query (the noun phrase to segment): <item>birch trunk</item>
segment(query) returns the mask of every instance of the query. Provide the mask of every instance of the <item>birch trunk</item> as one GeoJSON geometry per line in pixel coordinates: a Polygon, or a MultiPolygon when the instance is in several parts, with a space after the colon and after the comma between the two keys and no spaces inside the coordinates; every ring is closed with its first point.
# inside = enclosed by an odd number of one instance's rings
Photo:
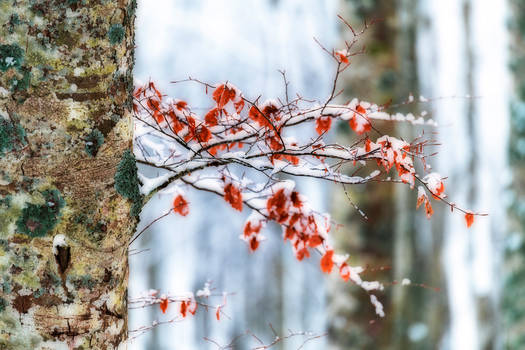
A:
{"type": "Polygon", "coordinates": [[[127,337],[127,289],[128,279],[127,242],[135,229],[137,213],[140,207],[134,160],[128,151],[132,144],[131,102],[134,35],[135,0],[104,1],[98,0],[0,0],[0,349],[111,349],[124,348],[127,337]],[[65,235],[65,243],[60,239],[56,235],[65,235]]]}

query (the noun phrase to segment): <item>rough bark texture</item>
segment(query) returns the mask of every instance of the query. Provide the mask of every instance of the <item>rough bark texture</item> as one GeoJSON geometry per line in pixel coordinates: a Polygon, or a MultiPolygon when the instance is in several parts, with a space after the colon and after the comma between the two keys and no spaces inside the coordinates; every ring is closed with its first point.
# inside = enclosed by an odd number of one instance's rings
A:
{"type": "Polygon", "coordinates": [[[109,349],[124,348],[127,335],[127,243],[135,227],[137,210],[140,206],[134,161],[128,151],[132,142],[131,104],[135,0],[0,0],[0,349],[109,349]],[[70,257],[54,255],[53,239],[58,234],[65,235],[70,257]]]}

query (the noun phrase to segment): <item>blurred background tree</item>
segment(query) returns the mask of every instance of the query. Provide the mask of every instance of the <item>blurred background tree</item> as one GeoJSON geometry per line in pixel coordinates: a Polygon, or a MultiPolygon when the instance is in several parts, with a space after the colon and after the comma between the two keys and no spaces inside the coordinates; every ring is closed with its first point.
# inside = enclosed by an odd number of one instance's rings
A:
{"type": "Polygon", "coordinates": [[[509,27],[512,33],[510,66],[514,81],[514,90],[512,96],[510,112],[511,116],[510,153],[513,175],[513,181],[509,189],[511,199],[509,210],[509,235],[505,245],[507,269],[502,302],[506,332],[505,337],[505,346],[509,349],[520,349],[525,347],[525,227],[525,81],[522,77],[525,77],[525,2],[517,0],[513,0],[510,5],[512,14],[509,27]]]}

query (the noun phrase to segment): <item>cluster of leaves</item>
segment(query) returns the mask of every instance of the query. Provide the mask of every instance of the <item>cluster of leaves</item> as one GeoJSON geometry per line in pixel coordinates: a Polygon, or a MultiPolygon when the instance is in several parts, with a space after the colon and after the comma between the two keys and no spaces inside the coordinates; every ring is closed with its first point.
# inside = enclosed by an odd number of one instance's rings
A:
{"type": "MultiPolygon", "coordinates": [[[[198,290],[195,294],[191,292],[181,295],[172,295],[160,294],[158,290],[153,289],[143,293],[137,297],[129,299],[129,305],[132,309],[158,305],[159,308],[163,314],[167,314],[170,305],[175,307],[174,312],[175,317],[163,323],[170,323],[195,315],[199,307],[203,308],[207,311],[214,310],[216,320],[220,321],[221,317],[224,313],[223,309],[227,304],[227,293],[217,294],[213,294],[213,289],[210,282],[206,282],[202,289],[198,290]],[[216,305],[211,305],[209,302],[217,297],[221,297],[221,303],[216,305]]],[[[136,337],[142,333],[147,331],[153,327],[158,326],[161,322],[154,321],[151,326],[144,326],[138,329],[131,331],[132,337],[136,337]]]]}
{"type": "MultiPolygon", "coordinates": [[[[145,133],[154,133],[164,139],[169,150],[167,159],[162,159],[162,150],[149,150],[138,138],[137,143],[143,154],[139,163],[165,170],[166,174],[153,183],[142,187],[145,194],[172,184],[175,192],[172,210],[185,217],[189,212],[189,204],[182,189],[184,185],[218,194],[236,210],[242,211],[244,206],[252,209],[240,238],[247,242],[250,250],[255,251],[264,237],[260,230],[271,220],[282,226],[284,240],[289,241],[297,259],[301,260],[310,256],[313,249],[321,254],[320,266],[323,272],[330,273],[336,265],[344,281],[351,280],[368,291],[383,288],[381,284],[362,281],[359,274],[363,269],[347,265],[347,255],[335,254],[328,237],[332,225],[329,214],[319,213],[312,209],[306,198],[294,189],[294,183],[289,180],[280,180],[276,175],[280,173],[295,176],[305,176],[345,184],[360,184],[377,179],[395,169],[399,179],[382,179],[405,183],[413,188],[416,181],[420,181],[418,206],[424,202],[428,218],[433,211],[426,193],[430,192],[433,199],[445,201],[443,178],[435,171],[419,177],[414,166],[415,159],[421,159],[427,168],[423,152],[426,142],[410,143],[385,134],[372,141],[368,134],[351,146],[327,145],[322,141],[334,121],[345,121],[359,136],[373,130],[372,120],[390,117],[379,106],[355,99],[345,105],[320,105],[301,108],[299,99],[285,104],[271,99],[262,103],[247,100],[237,88],[228,82],[214,86],[202,82],[207,93],[211,93],[214,106],[200,119],[185,101],[166,98],[152,82],[135,89],[135,116],[145,127],[145,133]],[[366,177],[344,175],[339,169],[344,164],[365,164],[371,161],[379,167],[366,177]],[[286,136],[287,130],[297,125],[312,122],[317,135],[301,141],[286,136]],[[237,178],[231,166],[241,166],[266,175],[268,180],[265,184],[255,184],[246,177],[237,178]],[[215,169],[214,174],[198,175],[204,169],[215,169]]],[[[474,213],[466,212],[469,227],[474,213]]],[[[446,202],[454,209],[454,204],[446,202]]]]}
{"type": "MultiPolygon", "coordinates": [[[[137,163],[163,171],[162,175],[155,179],[142,178],[142,194],[150,196],[161,190],[175,193],[171,211],[186,216],[190,211],[184,188],[192,188],[213,193],[220,196],[236,210],[251,209],[240,238],[246,241],[250,250],[255,252],[265,238],[261,233],[263,226],[272,221],[282,226],[284,241],[289,241],[295,257],[300,260],[310,257],[313,251],[321,256],[320,267],[324,273],[331,273],[336,267],[343,281],[352,281],[368,292],[384,289],[378,281],[370,282],[361,280],[362,267],[348,265],[348,255],[335,253],[331,243],[330,232],[333,224],[328,214],[317,212],[310,204],[307,198],[295,189],[295,183],[289,179],[283,180],[280,175],[291,177],[308,177],[345,185],[357,185],[372,181],[401,182],[413,188],[418,181],[418,206],[425,202],[427,218],[431,217],[433,212],[427,193],[433,198],[465,213],[468,226],[472,224],[474,213],[466,211],[447,201],[442,177],[427,164],[426,146],[432,145],[432,141],[417,139],[410,143],[395,137],[382,134],[374,125],[375,120],[405,122],[415,125],[435,125],[433,121],[410,115],[388,114],[388,107],[354,99],[344,104],[335,104],[338,77],[351,63],[350,58],[359,52],[351,51],[355,42],[349,42],[344,50],[328,51],[337,66],[331,95],[324,102],[307,100],[298,95],[292,100],[288,93],[288,82],[284,73],[285,99],[253,100],[246,98],[238,88],[229,82],[214,85],[192,79],[187,80],[201,85],[206,93],[211,95],[212,106],[201,116],[194,112],[187,102],[165,97],[152,82],[137,87],[134,93],[134,112],[138,123],[136,127],[137,163]],[[324,141],[334,123],[346,123],[359,138],[351,145],[330,144],[324,141]],[[371,172],[365,176],[347,175],[345,168],[358,166],[371,172]],[[290,136],[300,125],[304,125],[300,138],[290,136]],[[253,181],[253,174],[263,175],[266,181],[253,181]],[[421,162],[422,174],[417,173],[416,160],[421,162]],[[303,132],[308,124],[313,131],[309,134],[303,132]],[[398,177],[394,179],[389,176],[394,168],[398,177]],[[150,142],[152,137],[158,138],[159,142],[150,142]]],[[[382,305],[372,293],[370,298],[380,316],[384,315],[382,305]]]]}

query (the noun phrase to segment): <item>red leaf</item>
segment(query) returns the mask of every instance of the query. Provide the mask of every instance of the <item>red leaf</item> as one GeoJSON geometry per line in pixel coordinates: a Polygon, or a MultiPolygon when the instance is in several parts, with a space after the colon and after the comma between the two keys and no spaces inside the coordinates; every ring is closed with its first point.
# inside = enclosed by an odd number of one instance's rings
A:
{"type": "Polygon", "coordinates": [[[279,107],[272,102],[266,102],[264,108],[263,106],[262,112],[268,119],[273,120],[280,120],[279,111],[279,107]]]}
{"type": "Polygon", "coordinates": [[[290,163],[294,165],[298,165],[299,163],[299,157],[290,155],[285,155],[284,158],[288,160],[290,163]]]}
{"type": "Polygon", "coordinates": [[[252,106],[250,109],[249,114],[248,114],[250,119],[251,119],[257,123],[261,126],[265,126],[269,125],[269,124],[264,117],[259,111],[257,107],[256,106],[252,106]]]}
{"type": "Polygon", "coordinates": [[[313,248],[314,247],[318,246],[318,245],[322,244],[323,240],[323,238],[319,235],[314,235],[310,237],[308,241],[308,245],[313,248]]]}
{"type": "Polygon", "coordinates": [[[177,133],[181,131],[184,127],[184,124],[180,121],[176,115],[176,114],[173,109],[170,109],[167,113],[168,116],[171,121],[171,126],[174,132],[177,133]]]}
{"type": "Polygon", "coordinates": [[[177,214],[178,212],[181,216],[185,216],[189,214],[189,209],[188,202],[184,199],[182,195],[178,195],[174,200],[173,205],[173,209],[177,214]]]}
{"type": "Polygon", "coordinates": [[[153,117],[156,121],[158,124],[162,123],[165,119],[164,115],[157,110],[154,110],[153,113],[153,117]]]}
{"type": "Polygon", "coordinates": [[[241,113],[241,112],[243,109],[245,104],[243,99],[241,99],[241,100],[235,103],[234,102],[234,106],[235,108],[237,113],[241,113]]]}
{"type": "Polygon", "coordinates": [[[243,202],[242,199],[242,192],[231,183],[229,183],[225,185],[224,190],[224,199],[235,209],[239,211],[242,211],[243,202]]]}
{"type": "Polygon", "coordinates": [[[209,147],[208,151],[212,156],[216,156],[217,153],[220,148],[218,147],[220,146],[214,146],[210,148],[209,147]]]}
{"type": "Polygon", "coordinates": [[[176,107],[178,110],[182,110],[187,108],[187,102],[181,100],[175,103],[176,107]]]}
{"type": "Polygon", "coordinates": [[[281,139],[273,132],[270,132],[269,135],[266,140],[269,146],[273,151],[277,151],[281,150],[283,146],[282,145],[281,139]]]}
{"type": "Polygon", "coordinates": [[[443,182],[440,182],[439,187],[438,185],[432,193],[435,199],[439,199],[444,191],[444,186],[443,182]]]}
{"type": "Polygon", "coordinates": [[[260,111],[255,105],[250,109],[249,114],[249,118],[253,120],[261,126],[264,127],[268,127],[268,128],[272,127],[272,122],[280,120],[279,112],[279,108],[274,103],[270,102],[266,102],[260,111]]]}
{"type": "Polygon", "coordinates": [[[220,314],[221,306],[218,306],[216,312],[216,318],[219,322],[220,318],[220,314]]]}
{"type": "Polygon", "coordinates": [[[333,267],[333,262],[332,257],[333,259],[333,250],[327,250],[325,254],[321,259],[320,263],[321,269],[324,273],[330,273],[333,267]]]}
{"type": "Polygon", "coordinates": [[[159,109],[160,102],[157,100],[150,97],[150,98],[147,99],[147,104],[148,108],[149,108],[153,111],[158,111],[159,109]]]}
{"type": "Polygon", "coordinates": [[[269,214],[269,218],[275,220],[280,223],[283,223],[287,219],[289,215],[287,211],[287,197],[284,192],[284,189],[279,189],[273,196],[268,199],[267,204],[267,209],[269,214]]]}
{"type": "Polygon", "coordinates": [[[346,263],[342,263],[340,267],[340,271],[339,272],[341,277],[345,282],[349,280],[350,276],[350,269],[346,263]]]}
{"type": "Polygon", "coordinates": [[[470,228],[474,221],[474,214],[470,212],[468,212],[465,214],[465,218],[466,222],[468,228],[470,228]]]}
{"type": "Polygon", "coordinates": [[[148,87],[150,89],[154,90],[155,94],[160,98],[158,99],[162,99],[162,96],[159,90],[155,87],[154,83],[150,81],[148,87]]]}
{"type": "Polygon", "coordinates": [[[297,234],[297,230],[293,227],[289,225],[289,226],[286,227],[285,233],[284,240],[288,240],[286,239],[292,240],[295,235],[297,234]]]}
{"type": "Polygon", "coordinates": [[[162,298],[159,304],[160,308],[163,313],[166,313],[168,307],[168,303],[169,303],[167,298],[162,298]]]}
{"type": "Polygon", "coordinates": [[[209,129],[204,125],[200,125],[197,130],[195,134],[196,139],[200,142],[206,143],[207,142],[211,139],[212,135],[209,129]]]}
{"type": "Polygon", "coordinates": [[[321,117],[317,119],[316,120],[316,130],[319,135],[320,135],[326,132],[330,129],[332,123],[332,119],[328,116],[329,117],[321,117]]]}
{"type": "Polygon", "coordinates": [[[133,95],[134,95],[134,97],[138,99],[144,90],[144,88],[142,87],[137,87],[135,91],[133,95]]]}
{"type": "Polygon", "coordinates": [[[296,252],[296,258],[300,261],[304,259],[306,257],[307,259],[310,255],[309,252],[307,248],[304,248],[296,252]]]}
{"type": "Polygon", "coordinates": [[[365,152],[370,152],[371,150],[371,142],[369,138],[367,137],[365,141],[365,152]]]}
{"type": "Polygon", "coordinates": [[[230,101],[235,99],[236,95],[236,93],[234,89],[229,87],[224,84],[220,84],[215,90],[213,94],[213,98],[216,102],[219,109],[223,109],[226,104],[230,101]]]}
{"type": "Polygon", "coordinates": [[[245,226],[244,229],[244,237],[249,237],[250,235],[259,233],[261,228],[262,228],[262,224],[259,222],[260,223],[256,226],[252,226],[252,222],[250,221],[248,221],[245,226]]]}
{"type": "Polygon", "coordinates": [[[431,206],[430,202],[427,198],[425,202],[425,207],[427,219],[430,219],[433,214],[433,210],[431,206]]]}
{"type": "Polygon", "coordinates": [[[421,186],[418,190],[418,194],[417,201],[416,209],[418,209],[423,202],[425,204],[425,208],[427,219],[430,219],[433,214],[433,210],[429,200],[423,188],[421,186]]]}
{"type": "Polygon", "coordinates": [[[356,108],[356,114],[355,112],[349,122],[350,127],[358,134],[362,134],[371,130],[371,124],[369,120],[366,116],[366,110],[362,107],[359,104],[356,108]]]}
{"type": "Polygon", "coordinates": [[[218,125],[218,118],[220,110],[217,108],[212,108],[205,116],[205,122],[210,126],[214,126],[218,125]]]}
{"type": "Polygon", "coordinates": [[[258,248],[259,244],[259,239],[258,241],[257,236],[253,236],[250,240],[249,244],[250,248],[251,251],[255,251],[258,248]]]}
{"type": "Polygon", "coordinates": [[[187,310],[187,306],[186,301],[182,301],[181,303],[180,312],[183,318],[187,317],[186,316],[187,310]]]}
{"type": "Polygon", "coordinates": [[[297,191],[293,191],[291,194],[291,200],[294,207],[299,208],[302,206],[302,203],[299,197],[299,193],[297,191]]]}
{"type": "Polygon", "coordinates": [[[349,60],[347,56],[347,51],[345,50],[339,50],[335,52],[336,57],[338,60],[339,61],[345,64],[349,64],[349,60]]]}

